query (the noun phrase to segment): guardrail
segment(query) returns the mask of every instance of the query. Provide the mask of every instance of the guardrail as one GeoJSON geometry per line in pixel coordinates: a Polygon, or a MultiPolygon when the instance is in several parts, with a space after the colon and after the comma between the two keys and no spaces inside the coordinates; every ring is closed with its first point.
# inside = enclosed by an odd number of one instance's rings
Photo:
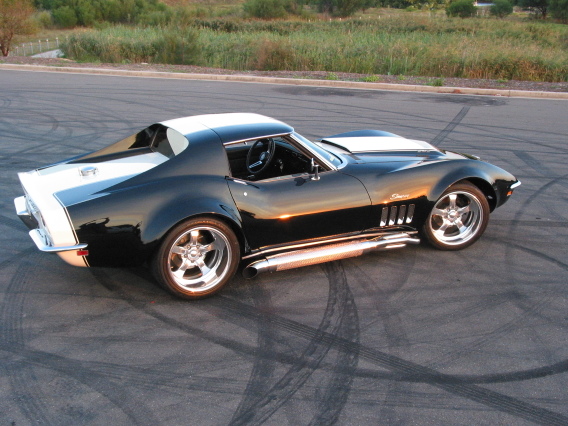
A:
{"type": "Polygon", "coordinates": [[[11,49],[11,54],[18,56],[31,56],[35,54],[57,49],[59,48],[59,37],[54,40],[47,39],[41,40],[41,39],[36,42],[28,42],[20,44],[16,46],[11,49]]]}

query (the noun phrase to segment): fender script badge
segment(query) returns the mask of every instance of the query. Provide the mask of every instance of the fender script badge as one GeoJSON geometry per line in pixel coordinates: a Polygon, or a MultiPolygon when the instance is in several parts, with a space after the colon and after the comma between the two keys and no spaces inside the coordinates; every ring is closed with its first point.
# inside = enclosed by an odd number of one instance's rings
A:
{"type": "Polygon", "coordinates": [[[398,194],[394,193],[396,194],[392,194],[390,198],[392,200],[397,200],[409,198],[409,194],[398,194]]]}

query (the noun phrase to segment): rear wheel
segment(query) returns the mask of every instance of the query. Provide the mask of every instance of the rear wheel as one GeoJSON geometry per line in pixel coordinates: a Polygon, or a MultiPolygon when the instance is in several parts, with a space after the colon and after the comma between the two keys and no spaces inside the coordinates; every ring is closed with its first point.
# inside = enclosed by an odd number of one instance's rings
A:
{"type": "Polygon", "coordinates": [[[444,250],[457,250],[462,249],[472,244],[479,239],[485,230],[488,222],[490,209],[485,195],[473,184],[466,182],[461,182],[453,185],[446,190],[438,200],[432,210],[423,228],[423,233],[427,239],[434,247],[444,250]]]}
{"type": "Polygon", "coordinates": [[[188,299],[198,299],[212,295],[217,292],[232,278],[238,267],[240,256],[240,249],[238,241],[233,231],[224,223],[215,219],[203,218],[189,220],[175,227],[166,237],[154,259],[153,266],[153,271],[156,278],[166,289],[178,296],[188,299]]]}

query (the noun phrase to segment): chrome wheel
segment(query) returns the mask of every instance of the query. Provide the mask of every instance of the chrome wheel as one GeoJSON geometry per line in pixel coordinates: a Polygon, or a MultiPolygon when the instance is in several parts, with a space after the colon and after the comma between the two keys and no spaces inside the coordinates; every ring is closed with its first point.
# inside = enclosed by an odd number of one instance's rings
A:
{"type": "Polygon", "coordinates": [[[483,233],[487,225],[489,213],[489,207],[485,197],[478,188],[468,183],[462,183],[450,187],[440,198],[436,203],[429,216],[424,228],[424,232],[431,243],[438,248],[449,250],[457,250],[473,244],[483,233]]]}
{"type": "Polygon", "coordinates": [[[194,220],[180,226],[173,230],[162,246],[156,260],[157,278],[172,292],[185,298],[198,298],[208,296],[219,290],[233,275],[238,265],[240,254],[238,243],[232,231],[222,222],[211,219],[199,221],[194,220]]]}

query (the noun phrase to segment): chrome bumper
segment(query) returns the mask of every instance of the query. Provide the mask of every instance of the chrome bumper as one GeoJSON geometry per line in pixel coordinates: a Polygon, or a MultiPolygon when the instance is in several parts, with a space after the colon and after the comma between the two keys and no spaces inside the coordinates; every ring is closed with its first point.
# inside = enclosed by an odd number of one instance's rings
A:
{"type": "Polygon", "coordinates": [[[88,244],[81,244],[66,246],[53,246],[50,242],[50,240],[46,233],[43,229],[31,210],[25,196],[22,196],[14,199],[15,206],[17,215],[30,230],[29,234],[39,250],[45,252],[60,252],[78,250],[82,250],[86,248],[88,244]]]}

